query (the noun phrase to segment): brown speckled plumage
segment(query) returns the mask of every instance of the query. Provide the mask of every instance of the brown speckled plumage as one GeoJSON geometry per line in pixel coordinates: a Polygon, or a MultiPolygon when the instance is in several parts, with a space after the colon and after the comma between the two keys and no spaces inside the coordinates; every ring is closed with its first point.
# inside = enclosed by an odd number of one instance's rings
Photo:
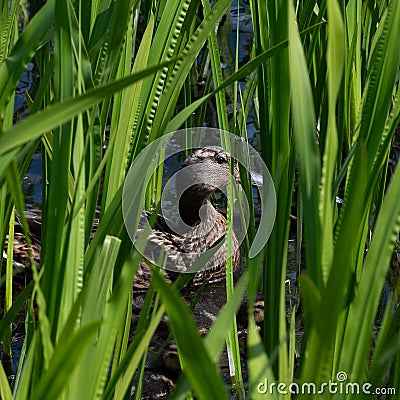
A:
{"type": "MultiPolygon", "coordinates": [[[[168,255],[168,262],[172,262],[178,271],[184,272],[188,271],[201,254],[223,241],[226,233],[226,218],[214,208],[210,197],[217,187],[227,185],[229,177],[229,154],[220,147],[206,147],[195,152],[187,158],[182,166],[180,175],[177,179],[177,194],[181,195],[179,205],[179,213],[184,223],[191,227],[184,236],[173,233],[162,216],[158,216],[152,232],[148,239],[148,250],[153,251],[155,260],[159,257],[161,249],[159,245],[163,245],[168,255]]],[[[194,275],[192,284],[197,285],[204,281],[213,282],[222,278],[225,274],[226,245],[223,243],[203,268],[194,275]]],[[[147,289],[150,279],[150,270],[144,259],[140,264],[134,283],[134,287],[139,290],[147,289]]],[[[240,260],[239,244],[234,233],[232,237],[233,255],[233,265],[236,270],[240,260]]],[[[137,237],[143,232],[143,225],[150,217],[151,213],[145,211],[142,215],[137,237]]],[[[164,275],[171,280],[176,280],[177,273],[166,270],[164,275]]],[[[234,172],[235,179],[239,182],[239,173],[235,165],[234,172]]]]}

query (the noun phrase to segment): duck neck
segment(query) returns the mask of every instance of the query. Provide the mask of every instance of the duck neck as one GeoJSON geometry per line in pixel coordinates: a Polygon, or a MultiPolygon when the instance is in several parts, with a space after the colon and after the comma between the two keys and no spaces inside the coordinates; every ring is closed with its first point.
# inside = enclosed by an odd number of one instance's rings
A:
{"type": "Polygon", "coordinates": [[[179,211],[182,221],[186,224],[190,226],[195,226],[199,224],[203,218],[208,219],[215,210],[211,202],[209,194],[205,194],[199,189],[195,187],[187,190],[181,195],[179,202],[179,211]],[[203,214],[203,209],[207,214],[205,215],[200,215],[200,210],[202,206],[208,206],[201,209],[203,214]]]}

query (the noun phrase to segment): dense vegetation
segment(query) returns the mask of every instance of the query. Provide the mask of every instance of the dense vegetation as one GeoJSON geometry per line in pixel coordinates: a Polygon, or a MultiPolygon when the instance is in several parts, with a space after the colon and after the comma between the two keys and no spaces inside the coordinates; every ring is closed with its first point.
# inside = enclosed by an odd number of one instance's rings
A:
{"type": "MultiPolygon", "coordinates": [[[[139,383],[149,343],[163,313],[167,312],[183,370],[172,398],[190,397],[192,389],[199,399],[226,399],[228,391],[218,372],[218,357],[226,344],[232,353],[232,383],[238,398],[266,398],[257,388],[266,377],[269,382],[340,382],[339,372],[347,373],[347,382],[369,382],[375,387],[400,387],[399,292],[395,282],[376,336],[373,327],[400,226],[400,168],[390,164],[392,143],[399,140],[400,1],[277,0],[264,2],[249,0],[254,33],[250,60],[239,67],[238,61],[229,77],[222,74],[216,27],[229,10],[232,0],[204,0],[148,1],[126,0],[78,1],[50,0],[41,6],[32,2],[29,21],[22,2],[2,0],[0,22],[0,249],[12,234],[16,209],[26,230],[24,195],[20,184],[39,145],[43,154],[43,203],[41,265],[38,271],[32,262],[33,281],[14,301],[12,295],[12,245],[8,249],[5,284],[5,314],[0,324],[4,352],[10,352],[10,327],[21,307],[26,304],[25,340],[17,373],[11,384],[0,365],[0,393],[1,399],[126,398],[136,371],[139,383]],[[252,106],[257,112],[261,153],[274,179],[278,204],[275,227],[263,253],[247,261],[248,271],[234,289],[228,282],[228,301],[208,335],[202,339],[176,288],[155,274],[132,342],[128,342],[132,299],[132,280],[140,259],[125,231],[121,208],[122,186],[131,162],[150,142],[179,127],[203,126],[208,102],[216,104],[218,127],[246,138],[246,116],[252,106]],[[285,286],[291,204],[297,204],[297,248],[304,248],[305,263],[300,279],[302,312],[286,309],[285,286]],[[14,98],[19,79],[32,61],[39,75],[38,86],[28,99],[29,117],[14,124],[14,98]],[[248,382],[243,383],[234,317],[246,289],[249,297],[247,349],[248,382]],[[265,304],[264,338],[255,329],[253,302],[262,275],[265,304]],[[204,92],[194,95],[191,89],[198,75],[207,77],[204,92]],[[100,223],[92,240],[90,236],[99,200],[101,210],[100,223]],[[296,326],[304,330],[300,353],[295,349],[296,326]],[[227,96],[233,104],[233,117],[228,118],[227,96]],[[236,83],[246,78],[245,90],[236,83]]],[[[158,201],[161,181],[154,177],[154,191],[149,191],[148,205],[158,201]]],[[[342,392],[333,397],[351,399],[353,395],[342,392]]],[[[274,391],[271,398],[292,396],[274,391]]],[[[140,398],[140,383],[134,396],[140,398]]]]}

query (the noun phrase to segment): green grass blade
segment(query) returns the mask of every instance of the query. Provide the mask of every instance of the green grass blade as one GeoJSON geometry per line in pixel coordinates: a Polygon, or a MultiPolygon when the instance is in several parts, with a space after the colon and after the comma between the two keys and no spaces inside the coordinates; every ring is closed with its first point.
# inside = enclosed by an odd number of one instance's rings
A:
{"type": "Polygon", "coordinates": [[[14,398],[17,400],[28,400],[34,385],[36,383],[34,373],[34,369],[35,355],[39,353],[40,347],[38,347],[38,333],[36,332],[33,336],[31,340],[29,349],[28,349],[26,357],[24,361],[23,373],[22,373],[19,381],[14,389],[14,398]]]}
{"type": "MultiPolygon", "coordinates": [[[[181,64],[181,60],[176,60],[171,65],[170,71],[166,68],[161,69],[155,74],[144,81],[141,89],[140,100],[136,113],[138,118],[135,124],[135,128],[136,136],[132,154],[136,154],[142,150],[149,140],[152,141],[162,133],[158,123],[154,123],[154,119],[159,115],[164,115],[164,109],[167,104],[174,109],[177,100],[169,95],[166,101],[161,99],[165,92],[166,82],[176,66],[181,64]],[[154,131],[151,135],[151,128],[154,124],[154,131]]],[[[161,63],[167,60],[171,60],[175,58],[175,52],[182,39],[185,18],[190,8],[190,2],[187,0],[180,0],[171,3],[166,7],[159,9],[161,16],[157,27],[154,36],[148,57],[148,65],[151,63],[161,63]]],[[[183,65],[186,65],[191,57],[196,57],[197,53],[186,54],[182,51],[178,53],[182,56],[183,65]]],[[[184,82],[186,77],[182,77],[184,82]]]]}
{"type": "Polygon", "coordinates": [[[306,260],[309,273],[314,280],[318,287],[322,288],[322,279],[320,266],[321,258],[321,245],[318,239],[321,237],[321,227],[318,213],[319,205],[319,180],[320,174],[318,150],[315,143],[316,137],[316,121],[312,94],[306,62],[296,23],[293,7],[289,5],[289,48],[290,66],[291,100],[293,115],[294,136],[298,155],[299,169],[299,185],[303,199],[304,209],[305,239],[307,245],[306,260]]]}
{"type": "Polygon", "coordinates": [[[11,48],[14,44],[15,39],[14,38],[16,34],[18,28],[17,26],[18,22],[17,18],[17,14],[19,6],[19,1],[11,1],[9,7],[3,5],[4,9],[0,18],[0,25],[2,34],[0,40],[0,65],[8,54],[11,48]]]}
{"type": "Polygon", "coordinates": [[[370,336],[373,322],[376,312],[396,238],[400,228],[400,198],[397,191],[400,186],[400,168],[397,166],[376,223],[374,233],[365,263],[354,304],[350,311],[348,321],[346,325],[345,342],[346,351],[342,353],[341,367],[355,379],[363,379],[364,367],[368,353],[370,342],[370,336]]]}
{"type": "Polygon", "coordinates": [[[60,395],[63,389],[69,382],[69,380],[83,354],[83,351],[98,329],[99,323],[97,322],[93,322],[80,329],[65,343],[60,348],[56,348],[50,363],[51,367],[41,378],[37,386],[33,391],[31,399],[43,400],[48,399],[55,399],[60,395]]]}
{"type": "Polygon", "coordinates": [[[165,132],[174,110],[175,104],[182,86],[191,67],[203,45],[218,22],[227,10],[233,0],[221,0],[214,4],[213,8],[205,17],[196,30],[188,43],[182,53],[184,58],[176,63],[173,70],[170,75],[164,91],[161,97],[157,113],[154,120],[153,127],[157,132],[157,136],[165,132]]]}
{"type": "Polygon", "coordinates": [[[336,123],[336,112],[337,98],[339,93],[344,65],[344,57],[345,51],[344,47],[345,41],[344,26],[340,10],[337,2],[334,0],[328,3],[328,29],[329,27],[327,62],[328,72],[328,127],[325,139],[325,146],[323,158],[321,185],[321,205],[319,214],[321,222],[321,252],[322,258],[321,263],[323,283],[326,283],[329,274],[333,259],[333,248],[334,242],[333,235],[335,198],[336,194],[332,192],[335,175],[338,147],[338,133],[336,123]]]}
{"type": "Polygon", "coordinates": [[[138,81],[173,62],[168,61],[155,66],[149,67],[130,76],[107,84],[99,88],[88,90],[83,94],[74,98],[62,101],[54,105],[47,107],[44,111],[32,115],[14,126],[0,135],[0,156],[4,155],[9,151],[23,144],[33,140],[39,137],[45,132],[54,128],[65,122],[69,121],[78,114],[112,95],[112,94],[138,81]]]}
{"type": "MultiPolygon", "coordinates": [[[[118,120],[113,127],[111,132],[115,132],[110,139],[110,150],[114,155],[108,164],[108,170],[106,181],[106,189],[105,198],[112,198],[118,188],[123,182],[127,168],[129,152],[131,148],[131,141],[126,140],[126,136],[127,132],[133,132],[136,127],[140,106],[141,98],[140,94],[143,85],[143,81],[138,81],[137,83],[125,89],[120,93],[121,109],[116,113],[118,120]]],[[[154,17],[151,15],[142,39],[132,71],[134,73],[146,67],[148,60],[151,43],[151,39],[154,33],[154,17]]]]}
{"type": "MultiPolygon", "coordinates": [[[[174,117],[170,121],[167,126],[166,131],[171,132],[179,129],[194,111],[220,91],[226,88],[236,82],[245,78],[254,71],[261,65],[269,60],[269,59],[288,46],[288,39],[278,44],[259,54],[244,65],[237,71],[224,81],[221,85],[217,87],[209,94],[195,101],[181,111],[174,117]]],[[[303,36],[314,31],[321,27],[322,23],[318,23],[301,32],[303,36]]]]}
{"type": "Polygon", "coordinates": [[[270,360],[265,352],[261,339],[257,331],[253,316],[249,316],[249,322],[247,343],[248,351],[248,364],[250,384],[250,394],[252,399],[264,399],[267,392],[269,394],[268,398],[274,399],[278,399],[277,391],[268,392],[271,383],[275,383],[275,378],[270,360]]]}
{"type": "Polygon", "coordinates": [[[91,274],[89,288],[82,309],[81,325],[84,326],[98,320],[103,321],[95,338],[86,346],[81,363],[77,369],[69,389],[71,396],[76,399],[85,398],[94,398],[103,391],[111,357],[116,333],[124,315],[125,297],[127,293],[127,286],[135,271],[135,267],[130,270],[125,266],[110,296],[113,277],[113,267],[116,263],[120,243],[119,239],[112,237],[106,237],[105,243],[97,257],[91,274]],[[87,387],[85,393],[80,390],[83,386],[87,387]],[[122,283],[122,278],[127,278],[126,282],[122,283]],[[93,367],[88,369],[89,364],[93,367]]]}
{"type": "Polygon", "coordinates": [[[6,59],[0,65],[0,117],[2,118],[6,106],[14,92],[20,78],[35,52],[39,47],[54,22],[55,0],[49,0],[32,19],[24,31],[20,36],[17,42],[6,59]]]}
{"type": "Polygon", "coordinates": [[[204,103],[215,95],[235,82],[244,78],[253,71],[260,65],[288,45],[288,42],[286,41],[266,51],[253,59],[240,68],[240,69],[228,78],[219,86],[214,89],[211,93],[195,101],[171,119],[167,126],[166,130],[169,132],[179,129],[193,112],[204,103]]]}
{"type": "MultiPolygon", "coordinates": [[[[116,379],[114,378],[110,381],[110,385],[106,388],[105,397],[107,399],[112,399],[121,400],[125,399],[126,395],[130,388],[131,383],[140,361],[146,353],[151,340],[155,332],[163,314],[166,311],[162,304],[155,313],[153,311],[151,322],[141,336],[137,335],[127,352],[128,360],[126,357],[126,367],[123,374],[117,371],[117,377],[122,377],[116,388],[114,385],[116,379]],[[115,395],[112,394],[115,389],[115,395]]],[[[125,362],[120,364],[124,366],[125,362]]]]}
{"type": "MultiPolygon", "coordinates": [[[[400,335],[398,335],[400,327],[400,308],[396,306],[396,296],[394,292],[386,306],[385,312],[372,360],[370,370],[369,369],[368,382],[372,383],[374,387],[379,387],[382,383],[384,381],[387,370],[387,365],[393,360],[395,360],[395,355],[400,352],[400,335]]],[[[390,368],[394,368],[393,364],[390,368]]]]}
{"type": "Polygon", "coordinates": [[[203,399],[223,399],[227,398],[227,394],[218,372],[216,365],[212,360],[211,354],[207,351],[193,320],[188,310],[174,289],[164,281],[160,275],[155,273],[153,279],[164,303],[170,320],[172,330],[176,339],[183,370],[188,378],[198,398],[203,399]],[[196,360],[196,362],[191,361],[196,360]]]}
{"type": "MultiPolygon", "coordinates": [[[[221,63],[221,59],[220,52],[218,46],[217,37],[215,31],[211,31],[208,41],[210,55],[211,61],[211,69],[214,83],[214,87],[220,86],[223,80],[222,74],[221,63]]],[[[224,92],[221,91],[215,94],[216,101],[218,121],[218,125],[220,129],[227,131],[229,130],[228,121],[228,117],[226,105],[226,100],[224,92]]],[[[208,0],[202,0],[203,6],[206,15],[211,12],[211,7],[208,0]]]]}
{"type": "Polygon", "coordinates": [[[32,280],[24,289],[14,301],[11,308],[7,312],[0,321],[0,337],[3,337],[4,333],[7,328],[14,320],[21,308],[27,300],[31,294],[33,289],[34,284],[32,280]]]}
{"type": "MultiPolygon", "coordinates": [[[[223,307],[219,313],[209,332],[206,337],[204,342],[213,362],[218,362],[221,353],[226,342],[226,328],[231,326],[233,320],[242,301],[247,284],[247,274],[243,275],[238,283],[232,296],[223,307]]],[[[171,398],[186,398],[186,397],[190,391],[190,383],[183,372],[177,384],[177,390],[175,390],[171,398]]]]}
{"type": "Polygon", "coordinates": [[[10,386],[2,364],[1,362],[0,365],[0,395],[1,399],[6,400],[12,400],[13,398],[10,386]]]}
{"type": "Polygon", "coordinates": [[[374,50],[371,55],[368,76],[367,86],[363,96],[363,106],[360,124],[360,137],[365,138],[369,143],[369,166],[374,160],[374,156],[382,136],[379,134],[383,131],[390,108],[392,94],[394,83],[397,79],[398,69],[400,62],[400,51],[397,39],[400,35],[400,7],[399,3],[394,1],[389,3],[383,23],[380,24],[381,29],[375,37],[376,42],[374,50]]]}
{"type": "MultiPolygon", "coordinates": [[[[9,239],[7,249],[6,274],[6,287],[5,292],[4,311],[6,314],[12,306],[13,292],[13,257],[14,251],[13,247],[14,241],[14,228],[15,212],[15,208],[12,208],[11,216],[9,223],[9,231],[8,235],[9,239]]],[[[3,338],[3,354],[12,355],[11,343],[12,335],[12,325],[10,324],[6,329],[5,333],[3,338]]]]}
{"type": "Polygon", "coordinates": [[[235,289],[231,297],[220,311],[205,340],[205,344],[214,362],[218,361],[219,356],[222,352],[225,341],[226,333],[226,327],[231,325],[231,323],[242,301],[247,284],[247,275],[245,273],[235,287],[235,289]]]}

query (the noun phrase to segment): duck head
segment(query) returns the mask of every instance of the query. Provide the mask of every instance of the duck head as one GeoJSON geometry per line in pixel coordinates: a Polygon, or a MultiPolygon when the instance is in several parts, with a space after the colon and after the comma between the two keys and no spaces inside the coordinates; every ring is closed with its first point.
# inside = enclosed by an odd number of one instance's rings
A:
{"type": "MultiPolygon", "coordinates": [[[[216,212],[211,203],[211,196],[217,189],[227,185],[229,181],[230,171],[230,154],[222,148],[217,146],[209,146],[195,151],[194,153],[187,157],[177,175],[176,184],[176,188],[179,200],[179,211],[183,222],[190,226],[195,226],[201,222],[202,217],[209,217],[201,214],[201,209],[206,211],[207,214],[216,212]],[[201,208],[206,205],[206,208],[201,208]]],[[[237,162],[234,160],[233,172],[233,176],[236,182],[240,183],[240,177],[237,162]]]]}

